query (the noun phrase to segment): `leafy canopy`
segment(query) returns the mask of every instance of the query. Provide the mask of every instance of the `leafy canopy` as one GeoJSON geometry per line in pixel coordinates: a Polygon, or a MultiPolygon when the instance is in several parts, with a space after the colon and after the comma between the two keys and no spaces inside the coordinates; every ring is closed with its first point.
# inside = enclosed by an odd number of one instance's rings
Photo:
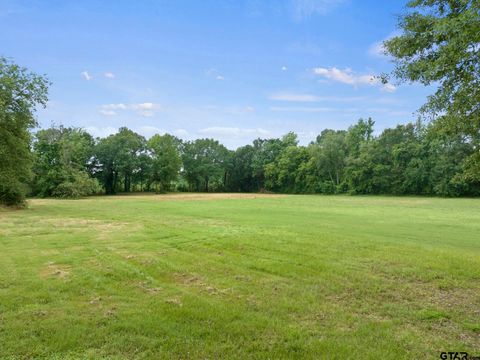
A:
{"type": "Polygon", "coordinates": [[[23,203],[27,188],[27,184],[31,176],[31,163],[30,144],[31,138],[29,130],[35,126],[36,122],[34,114],[37,106],[46,106],[49,82],[43,77],[30,72],[26,69],[15,64],[0,56],[0,203],[8,205],[17,205],[23,203]]]}
{"type": "MultiPolygon", "coordinates": [[[[410,11],[401,17],[399,24],[402,34],[384,42],[386,52],[393,56],[396,66],[393,73],[399,80],[418,82],[425,85],[438,85],[436,92],[428,98],[427,102],[421,109],[422,113],[434,119],[439,131],[467,136],[478,147],[480,143],[480,0],[415,0],[408,3],[410,11]]],[[[478,151],[466,160],[466,175],[472,179],[480,179],[480,152],[478,151]]]]}

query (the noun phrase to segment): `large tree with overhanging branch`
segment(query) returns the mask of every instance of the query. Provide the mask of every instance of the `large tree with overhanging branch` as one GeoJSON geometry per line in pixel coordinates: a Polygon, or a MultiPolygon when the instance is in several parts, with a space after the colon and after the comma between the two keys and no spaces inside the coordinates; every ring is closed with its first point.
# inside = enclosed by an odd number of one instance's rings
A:
{"type": "Polygon", "coordinates": [[[475,144],[478,150],[467,159],[465,166],[465,175],[472,180],[480,180],[480,17],[480,0],[412,0],[407,5],[409,10],[400,17],[399,26],[403,33],[384,42],[386,52],[393,57],[396,65],[393,75],[401,81],[418,82],[425,85],[437,85],[437,91],[429,97],[427,102],[421,109],[421,113],[435,119],[434,124],[439,131],[464,136],[475,144]]]}

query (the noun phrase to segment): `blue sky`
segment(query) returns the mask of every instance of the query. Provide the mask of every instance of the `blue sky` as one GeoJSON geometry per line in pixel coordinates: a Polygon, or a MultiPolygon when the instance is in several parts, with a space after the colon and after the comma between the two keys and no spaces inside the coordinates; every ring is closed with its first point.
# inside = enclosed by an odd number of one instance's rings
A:
{"type": "Polygon", "coordinates": [[[325,128],[345,129],[359,118],[372,116],[378,130],[417,119],[415,113],[430,91],[418,85],[381,85],[371,76],[392,70],[392,61],[379,53],[379,42],[395,34],[398,15],[404,11],[406,0],[256,0],[84,1],[22,1],[0,0],[0,54],[36,72],[46,74],[52,82],[48,107],[37,114],[42,128],[52,124],[83,127],[96,136],[103,136],[114,132],[119,126],[126,126],[148,137],[157,132],[169,132],[186,139],[212,136],[231,148],[246,144],[258,137],[277,137],[289,131],[297,132],[302,143],[306,144],[325,128]]]}

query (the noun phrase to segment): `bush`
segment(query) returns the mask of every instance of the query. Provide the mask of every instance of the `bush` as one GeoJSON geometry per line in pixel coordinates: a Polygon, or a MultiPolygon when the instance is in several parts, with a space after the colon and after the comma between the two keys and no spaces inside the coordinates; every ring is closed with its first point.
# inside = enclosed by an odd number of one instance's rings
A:
{"type": "Polygon", "coordinates": [[[68,180],[63,182],[56,187],[52,194],[53,196],[63,198],[78,198],[99,193],[101,192],[101,188],[97,180],[89,177],[87,173],[81,172],[77,172],[68,180]]]}
{"type": "Polygon", "coordinates": [[[25,203],[25,191],[20,184],[12,184],[12,186],[6,186],[0,185],[0,204],[8,206],[23,206],[25,203]]]}

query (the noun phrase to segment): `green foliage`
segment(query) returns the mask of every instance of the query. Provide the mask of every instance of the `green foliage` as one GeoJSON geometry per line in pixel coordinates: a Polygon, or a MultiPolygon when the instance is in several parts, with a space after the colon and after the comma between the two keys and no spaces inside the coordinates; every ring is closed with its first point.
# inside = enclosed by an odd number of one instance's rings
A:
{"type": "Polygon", "coordinates": [[[52,192],[52,196],[56,197],[65,198],[78,198],[90,195],[97,194],[101,193],[101,188],[97,180],[90,177],[87,173],[78,171],[73,173],[68,176],[68,179],[60,183],[52,192]]]}
{"type": "MultiPolygon", "coordinates": [[[[146,171],[144,157],[140,157],[146,151],[146,142],[145,138],[123,126],[119,132],[99,140],[95,148],[95,155],[96,167],[95,174],[101,179],[107,194],[113,194],[117,192],[120,180],[123,180],[123,190],[128,193],[131,189],[131,180],[135,177],[135,173],[142,169],[146,171]]],[[[145,175],[140,178],[144,179],[145,175]]]]}
{"type": "Polygon", "coordinates": [[[254,147],[250,145],[246,145],[238,148],[232,156],[231,169],[231,174],[229,180],[229,190],[237,192],[251,192],[257,190],[257,182],[254,176],[253,161],[255,155],[255,151],[254,147]]]}
{"type": "Polygon", "coordinates": [[[138,167],[138,156],[145,151],[146,145],[146,141],[144,137],[123,126],[116,135],[112,135],[115,139],[116,144],[115,148],[119,151],[114,155],[116,162],[117,171],[123,178],[124,192],[131,192],[131,180],[134,172],[138,167]]]}
{"type": "Polygon", "coordinates": [[[99,191],[87,181],[84,179],[89,179],[89,172],[91,165],[94,145],[94,141],[91,135],[81,129],[67,128],[61,126],[38,131],[35,136],[34,147],[33,145],[35,162],[33,168],[34,175],[32,188],[34,195],[44,197],[54,196],[63,197],[78,197],[93,194],[99,191]]]}
{"type": "Polygon", "coordinates": [[[151,176],[150,178],[151,182],[160,185],[160,191],[170,191],[171,183],[177,180],[179,172],[181,167],[182,161],[178,150],[176,138],[169,134],[161,135],[155,134],[148,142],[148,147],[151,152],[151,156],[152,161],[151,168],[151,176]]]}
{"type": "Polygon", "coordinates": [[[282,137],[282,139],[256,139],[253,143],[254,153],[251,161],[251,166],[258,190],[262,190],[265,186],[266,166],[274,162],[283,150],[289,146],[296,146],[298,143],[297,134],[290,132],[282,137]]]}
{"type": "Polygon", "coordinates": [[[31,162],[30,143],[31,139],[29,130],[37,124],[34,115],[37,106],[45,106],[47,101],[48,82],[44,77],[36,75],[0,56],[0,204],[11,205],[18,205],[22,203],[28,188],[28,184],[31,177],[31,162]]]}
{"type": "Polygon", "coordinates": [[[344,131],[324,130],[317,138],[316,143],[311,145],[311,153],[318,172],[322,177],[328,177],[334,189],[342,183],[346,159],[346,143],[345,138],[346,132],[344,131]]]}
{"type": "Polygon", "coordinates": [[[194,141],[185,143],[183,151],[183,173],[185,178],[188,182],[191,190],[198,191],[203,191],[207,192],[211,190],[224,190],[226,185],[230,166],[231,155],[229,150],[227,149],[216,140],[210,139],[198,139],[194,141]]]}
{"type": "MultiPolygon", "coordinates": [[[[438,128],[453,135],[469,136],[473,145],[478,149],[480,144],[480,2],[476,0],[415,0],[408,3],[409,11],[400,18],[400,27],[402,34],[385,42],[386,51],[393,57],[396,63],[395,76],[398,80],[419,82],[425,85],[438,84],[436,92],[429,97],[428,101],[422,108],[423,112],[434,119],[438,128]]],[[[466,177],[480,181],[480,168],[474,165],[469,167],[466,172],[466,177]]],[[[470,165],[478,164],[479,152],[471,153],[470,165]]]]}
{"type": "Polygon", "coordinates": [[[289,145],[281,151],[275,161],[265,166],[265,185],[266,189],[286,193],[301,193],[305,191],[305,184],[301,183],[300,166],[308,160],[308,150],[304,147],[298,147],[295,145],[289,145]]]}
{"type": "Polygon", "coordinates": [[[468,174],[479,165],[472,160],[476,150],[471,138],[442,131],[435,125],[424,126],[421,122],[386,129],[378,136],[373,136],[373,119],[360,120],[346,131],[325,129],[309,146],[299,146],[296,134],[290,133],[278,139],[256,139],[252,144],[230,151],[214,139],[202,139],[186,142],[168,134],[154,136],[148,141],[129,129],[121,128],[117,134],[95,141],[84,130],[59,127],[40,131],[36,134],[33,194],[39,196],[77,197],[97,191],[95,186],[82,181],[84,173],[98,180],[107,194],[112,194],[122,189],[127,192],[132,190],[166,192],[173,190],[184,191],[212,191],[297,193],[408,194],[450,196],[475,196],[480,194],[480,181],[468,174]]]}

